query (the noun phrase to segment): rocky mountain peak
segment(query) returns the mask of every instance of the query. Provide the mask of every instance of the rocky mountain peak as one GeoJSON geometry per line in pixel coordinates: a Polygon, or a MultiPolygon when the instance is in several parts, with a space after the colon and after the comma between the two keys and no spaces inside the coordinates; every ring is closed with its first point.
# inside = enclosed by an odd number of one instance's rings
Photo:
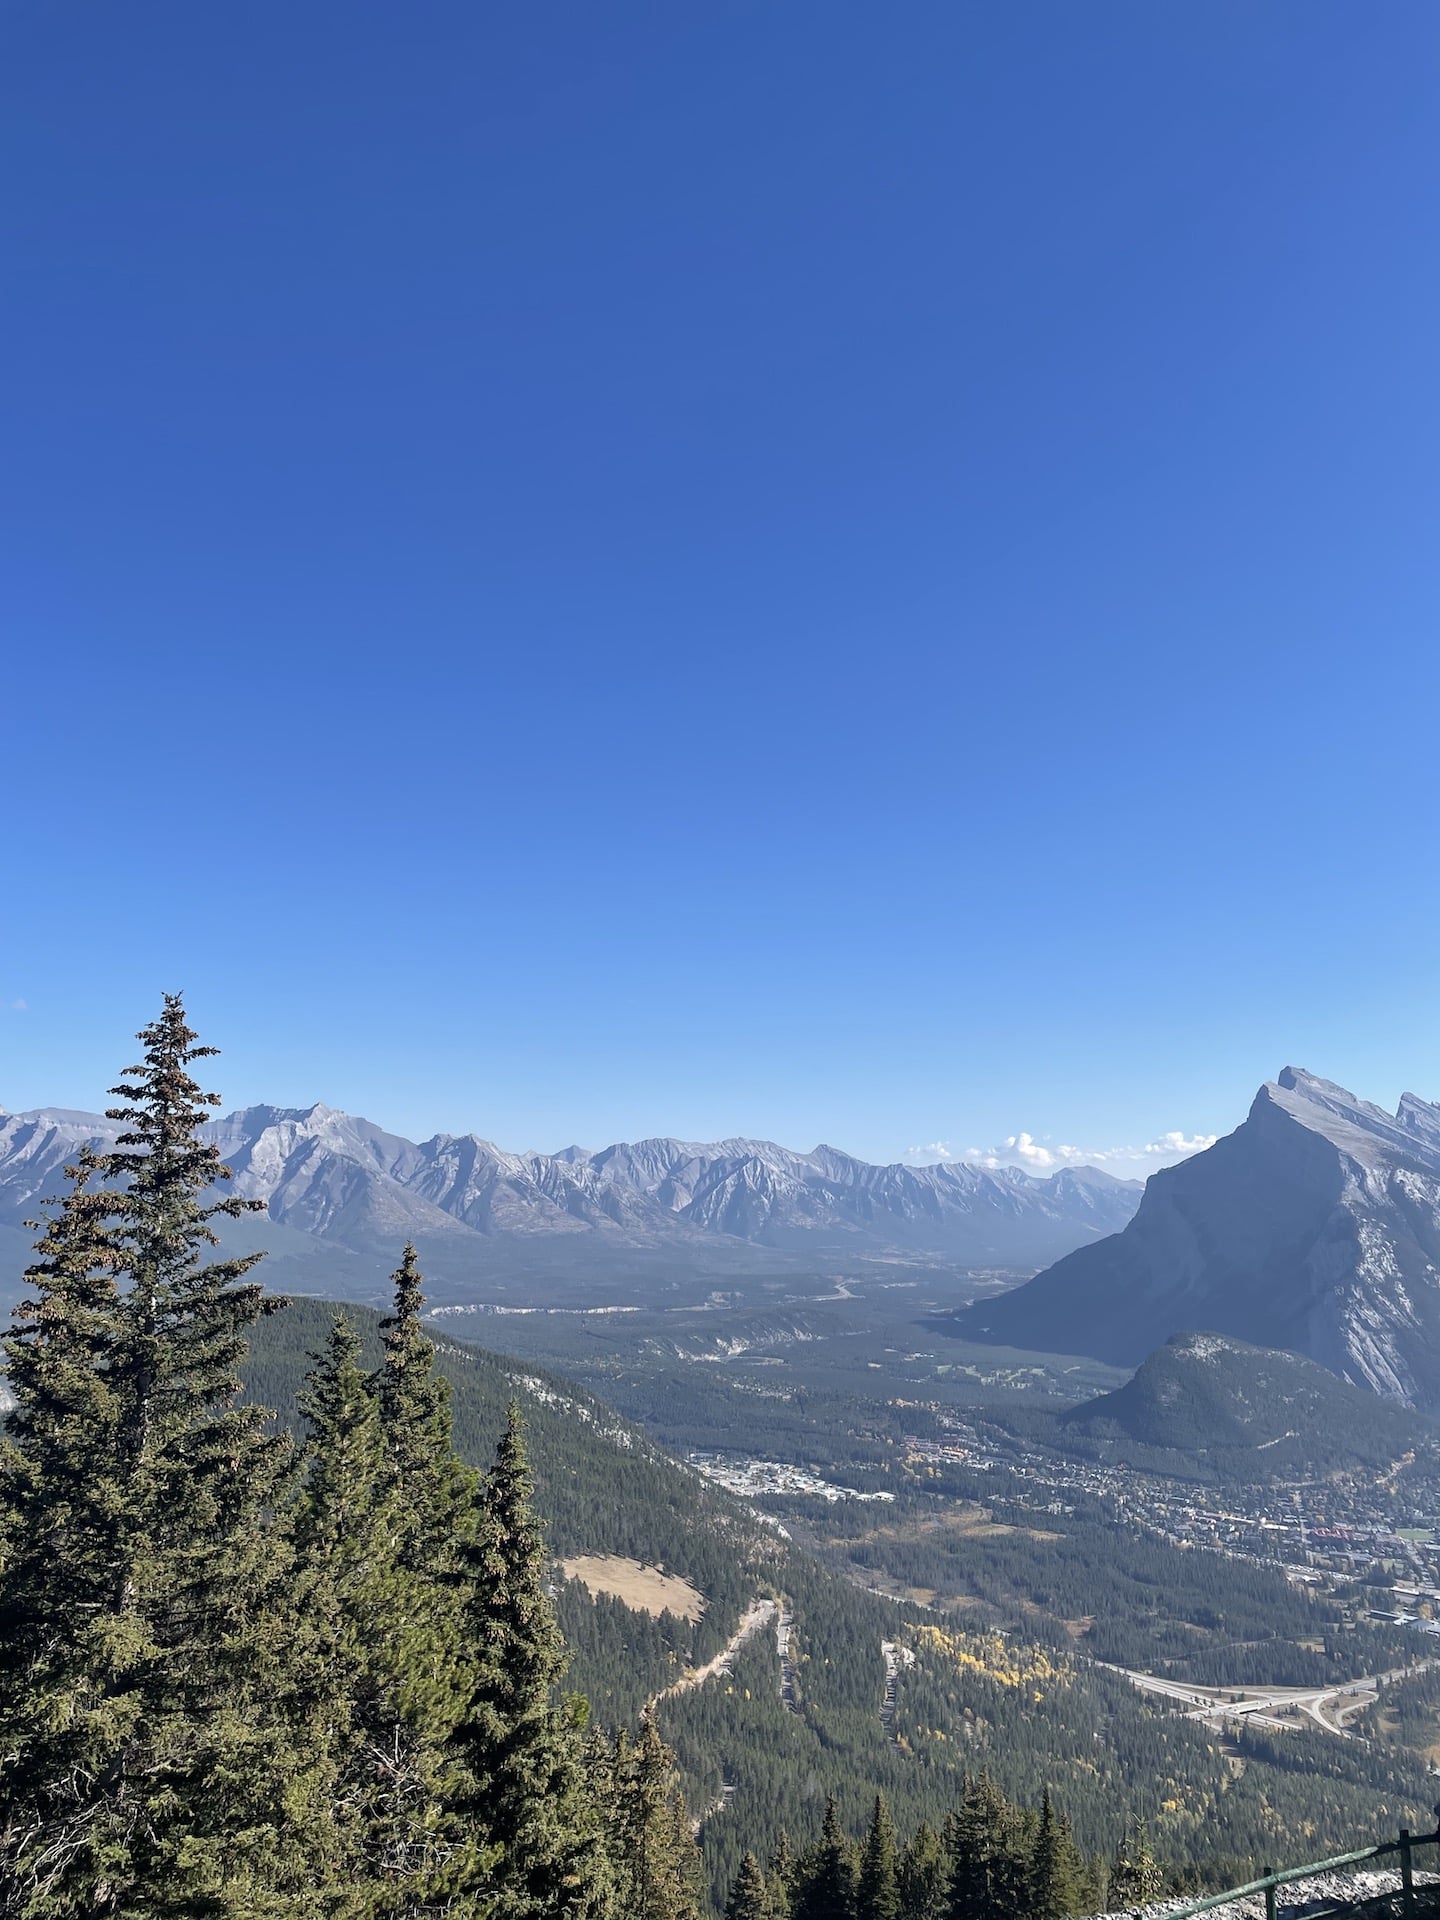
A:
{"type": "Polygon", "coordinates": [[[1135,1364],[1179,1328],[1198,1324],[1254,1345],[1305,1354],[1348,1380],[1427,1410],[1440,1410],[1440,1110],[1408,1095],[1395,1115],[1304,1069],[1289,1066],[1259,1090],[1244,1124],[1213,1147],[1152,1177],[1136,1215],[1121,1232],[1063,1258],[1027,1285],[960,1316],[964,1332],[1017,1345],[1088,1353],[1122,1364],[1135,1364]]]}

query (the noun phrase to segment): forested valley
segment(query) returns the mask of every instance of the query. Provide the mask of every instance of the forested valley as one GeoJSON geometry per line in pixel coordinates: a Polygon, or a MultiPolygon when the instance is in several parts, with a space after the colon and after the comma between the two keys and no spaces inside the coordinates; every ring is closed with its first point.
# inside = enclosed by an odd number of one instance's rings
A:
{"type": "MultiPolygon", "coordinates": [[[[1179,1607],[1163,1553],[1118,1532],[1098,1563],[1082,1528],[1019,1632],[1004,1610],[1033,1573],[1022,1516],[968,1541],[919,1526],[927,1502],[968,1497],[962,1484],[906,1494],[888,1509],[885,1568],[927,1583],[940,1555],[967,1554],[968,1610],[867,1591],[873,1542],[855,1515],[812,1515],[829,1566],[756,1511],[683,1469],[583,1388],[436,1334],[413,1255],[401,1256],[389,1314],[274,1299],[217,1239],[243,1210],[201,1130],[214,1102],[192,1075],[205,1050],[172,998],[116,1091],[123,1134],[107,1154],[82,1154],[45,1221],[6,1359],[14,1406],[0,1456],[0,1916],[333,1916],[335,1920],[691,1920],[725,1911],[749,1920],[1043,1920],[1245,1875],[1266,1859],[1323,1852],[1417,1818],[1428,1788],[1415,1749],[1399,1741],[1247,1736],[1224,1750],[1086,1656],[1125,1658],[1179,1607]],[[598,1551],[682,1578],[704,1601],[694,1618],[647,1613],[563,1575],[556,1561],[598,1551]],[[1064,1621],[1090,1607],[1112,1638],[1079,1648],[1064,1621]]],[[[1195,1555],[1216,1577],[1217,1640],[1263,1631],[1329,1660],[1320,1612],[1262,1572],[1195,1555]]]]}

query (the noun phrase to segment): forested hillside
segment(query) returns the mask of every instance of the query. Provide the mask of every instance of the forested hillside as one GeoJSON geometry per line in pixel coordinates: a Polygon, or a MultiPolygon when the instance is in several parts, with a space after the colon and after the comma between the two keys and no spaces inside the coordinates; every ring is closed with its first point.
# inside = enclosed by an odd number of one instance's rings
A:
{"type": "MultiPolygon", "coordinates": [[[[573,1680],[598,1706],[609,1700],[624,1719],[689,1666],[704,1664],[723,1646],[751,1597],[776,1585],[784,1545],[777,1532],[737,1502],[664,1456],[647,1437],[576,1385],[450,1339],[436,1329],[436,1362],[449,1382],[455,1447],[462,1458],[478,1467],[490,1458],[512,1397],[523,1406],[538,1509],[544,1519],[548,1548],[557,1558],[586,1553],[616,1554],[678,1574],[706,1596],[705,1611],[694,1625],[667,1614],[657,1623],[614,1602],[593,1603],[579,1584],[563,1587],[558,1603],[580,1653],[573,1680]]],[[[373,1365],[381,1354],[380,1315],[372,1310],[300,1299],[256,1325],[244,1369],[247,1396],[293,1420],[311,1354],[322,1349],[335,1313],[342,1312],[360,1332],[363,1356],[373,1365]]]]}

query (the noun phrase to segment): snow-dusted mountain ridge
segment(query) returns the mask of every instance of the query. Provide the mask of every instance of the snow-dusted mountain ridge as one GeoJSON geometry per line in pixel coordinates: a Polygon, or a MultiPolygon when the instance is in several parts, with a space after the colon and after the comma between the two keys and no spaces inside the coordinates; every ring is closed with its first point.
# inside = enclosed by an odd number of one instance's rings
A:
{"type": "MultiPolygon", "coordinates": [[[[407,1237],[455,1252],[465,1242],[571,1242],[625,1249],[699,1250],[723,1240],[794,1251],[905,1250],[966,1265],[1033,1266],[1123,1225],[1137,1206],[1141,1188],[1092,1169],[1069,1169],[1050,1178],[950,1164],[931,1167],[874,1166],[824,1144],[807,1154],[751,1138],[700,1144],[663,1138],[551,1154],[507,1152],[477,1135],[439,1135],[418,1144],[320,1103],[300,1110],[255,1105],[218,1119],[212,1131],[242,1195],[264,1200],[271,1221],[306,1236],[354,1249],[395,1248],[407,1237]]],[[[115,1126],[96,1115],[40,1110],[0,1116],[0,1223],[19,1223],[57,1186],[62,1167],[82,1140],[112,1137],[115,1126]]]]}
{"type": "Polygon", "coordinates": [[[1289,1066],[1258,1091],[1244,1124],[1205,1152],[1150,1177],[1140,1209],[1122,1232],[1066,1256],[1026,1285],[961,1315],[960,1330],[1009,1343],[1083,1352],[1131,1365],[1182,1328],[1205,1327],[1255,1345],[1306,1354],[1345,1379],[1429,1412],[1440,1411],[1440,1107],[1407,1092],[1394,1115],[1311,1073],[1289,1066]]]}

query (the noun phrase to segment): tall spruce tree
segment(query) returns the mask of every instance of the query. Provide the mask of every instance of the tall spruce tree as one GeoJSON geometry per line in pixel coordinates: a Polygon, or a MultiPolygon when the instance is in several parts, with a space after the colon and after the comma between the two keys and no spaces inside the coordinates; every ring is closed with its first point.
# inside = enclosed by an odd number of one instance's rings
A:
{"type": "Polygon", "coordinates": [[[43,1847],[21,1843],[19,1912],[29,1916],[281,1916],[305,1911],[313,1757],[297,1750],[286,1668],[293,1632],[290,1560],[271,1523],[289,1466],[289,1440],[271,1433],[266,1410],[239,1403],[236,1370],[248,1328],[267,1306],[247,1273],[259,1256],[206,1258],[218,1241],[212,1223],[259,1205],[213,1192],[230,1174],[201,1131],[219,1097],[201,1092],[190,1067],[215,1050],[199,1046],[178,996],[167,996],[159,1019],[142,1031],[143,1062],[125,1071],[108,1115],[122,1124],[114,1146],[76,1184],[67,1232],[80,1233],[92,1172],[110,1183],[103,1263],[121,1283],[116,1297],[96,1300],[89,1412],[76,1417],[96,1451],[93,1473],[105,1483],[89,1505],[104,1512],[105,1579],[85,1627],[87,1651],[67,1729],[85,1740],[85,1766],[48,1780],[43,1847]]]}
{"type": "Polygon", "coordinates": [[[944,1920],[948,1879],[945,1850],[940,1839],[928,1823],[922,1821],[901,1855],[897,1875],[900,1894],[900,1908],[905,1920],[944,1920]]]}
{"type": "Polygon", "coordinates": [[[1048,1786],[1044,1790],[1039,1821],[1031,1853],[1027,1906],[1033,1920],[1061,1920],[1078,1910],[1081,1895],[1083,1867],[1067,1820],[1055,1811],[1048,1786]]]}
{"type": "Polygon", "coordinates": [[[797,1864],[787,1830],[781,1826],[773,1847],[767,1869],[768,1889],[773,1920],[791,1920],[793,1895],[796,1882],[797,1864]]]}
{"type": "Polygon", "coordinates": [[[959,1809],[950,1827],[951,1857],[945,1920],[991,1920],[1022,1908],[1026,1897],[1026,1868],[1014,1809],[988,1776],[983,1774],[966,1782],[959,1809]]]}
{"type": "Polygon", "coordinates": [[[792,1911],[796,1920],[855,1920],[855,1866],[852,1846],[840,1822],[835,1802],[832,1796],[827,1802],[819,1845],[806,1859],[792,1899],[792,1911]]]}
{"type": "Polygon", "coordinates": [[[609,1824],[615,1832],[611,1847],[614,1908],[626,1920],[700,1920],[702,1904],[700,1862],[674,1760],[648,1714],[636,1739],[621,1731],[617,1741],[609,1824]]]}
{"type": "Polygon", "coordinates": [[[884,1795],[876,1796],[870,1824],[861,1853],[858,1876],[856,1908],[858,1920],[900,1920],[900,1903],[897,1876],[897,1845],[894,1827],[884,1795]]]}
{"type": "Polygon", "coordinates": [[[450,1385],[435,1363],[434,1346],[421,1321],[425,1298],[415,1247],[406,1244],[399,1269],[392,1276],[393,1312],[380,1323],[385,1352],[376,1385],[391,1477],[401,1491],[402,1557],[412,1569],[455,1591],[458,1606],[458,1570],[462,1548],[474,1532],[478,1477],[459,1460],[453,1449],[450,1385]]]}
{"type": "Polygon", "coordinates": [[[33,1900],[46,1899],[75,1851],[83,1848],[90,1803],[81,1786],[110,1756],[105,1680],[112,1664],[105,1644],[120,1532],[120,1486],[113,1475],[120,1409],[107,1371],[117,1343],[118,1300],[110,1224],[116,1197],[94,1186],[98,1162],[88,1148],[65,1171],[71,1187],[47,1221],[25,1280],[33,1296],[24,1300],[3,1346],[16,1405],[0,1448],[0,1914],[23,1913],[33,1900]]]}
{"type": "Polygon", "coordinates": [[[298,1654],[313,1676],[314,1711],[323,1724],[328,1768],[331,1859],[322,1886],[317,1874],[317,1912],[348,1916],[414,1916],[455,1911],[451,1895],[491,1862],[448,1811],[456,1786],[456,1763],[447,1750],[461,1695],[463,1657],[447,1592],[406,1563],[407,1512],[389,1461],[374,1384],[362,1368],[360,1340],[349,1318],[337,1314],[326,1351],[308,1376],[301,1406],[310,1426],[304,1454],[308,1475],[295,1521],[307,1638],[298,1654]]]}
{"type": "Polygon", "coordinates": [[[143,1059],[123,1074],[108,1115],[123,1129],[100,1167],[124,1192],[118,1212],[119,1266],[127,1282],[120,1348],[111,1371],[122,1402],[119,1455],[128,1481],[126,1537],[114,1589],[115,1611],[135,1656],[134,1721],[107,1782],[105,1871],[117,1906],[178,1913],[290,1911],[285,1895],[305,1886],[310,1838],[306,1811],[295,1807],[291,1783],[309,1776],[309,1758],[289,1746],[287,1666],[293,1635],[289,1560],[270,1520],[281,1499],[291,1451],[288,1436],[271,1432],[269,1411],[240,1402],[238,1369],[248,1327],[275,1306],[247,1276],[260,1255],[206,1258],[219,1241],[212,1222],[263,1210],[263,1204],[214,1191],[232,1176],[202,1131],[220,1097],[199,1088],[190,1068],[217,1050],[199,1045],[178,995],[166,995],[160,1018],[142,1031],[143,1059]]]}
{"type": "Polygon", "coordinates": [[[454,1740],[469,1780],[459,1809],[473,1831],[503,1849],[487,1886],[494,1891],[496,1920],[594,1920],[610,1907],[608,1850],[583,1753],[583,1717],[574,1704],[555,1697],[568,1657],[546,1590],[547,1559],[532,1503],[532,1484],[518,1405],[512,1401],[494,1465],[481,1493],[478,1530],[463,1552],[466,1601],[463,1629],[473,1660],[470,1694],[454,1740]]]}
{"type": "Polygon", "coordinates": [[[391,1611],[384,1644],[370,1655],[373,1706],[388,1715],[384,1740],[375,1750],[392,1821],[388,1853],[392,1906],[380,1910],[397,1916],[451,1911],[445,1902],[467,1898],[477,1911],[487,1867],[498,1855],[472,1816],[459,1810],[470,1798],[455,1740],[475,1688],[477,1649],[467,1629],[467,1560],[479,1521],[479,1479],[453,1452],[450,1384],[436,1366],[434,1346],[421,1321],[425,1298],[415,1248],[407,1244],[392,1280],[393,1312],[380,1322],[384,1358],[372,1381],[383,1449],[383,1472],[376,1496],[383,1511],[392,1571],[391,1611]]]}
{"type": "Polygon", "coordinates": [[[755,1855],[748,1851],[743,1857],[732,1885],[726,1906],[724,1920],[771,1920],[773,1911],[765,1876],[755,1855]]]}

